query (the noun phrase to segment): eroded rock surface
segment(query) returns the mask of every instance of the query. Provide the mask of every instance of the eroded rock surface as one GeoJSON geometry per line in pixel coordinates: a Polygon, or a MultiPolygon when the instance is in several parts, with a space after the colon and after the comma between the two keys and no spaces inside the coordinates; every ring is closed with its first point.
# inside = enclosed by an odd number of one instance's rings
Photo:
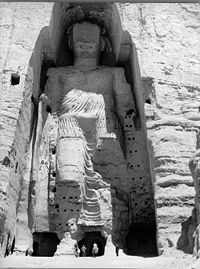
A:
{"type": "MultiPolygon", "coordinates": [[[[0,210],[1,250],[4,251],[7,244],[12,246],[13,240],[16,234],[16,223],[18,220],[17,214],[21,214],[25,216],[24,212],[27,211],[26,196],[28,196],[29,180],[27,181],[25,174],[26,167],[25,163],[29,155],[29,140],[31,131],[30,127],[31,117],[31,110],[33,107],[31,100],[33,81],[29,78],[31,77],[32,67],[27,71],[28,65],[37,39],[42,27],[49,24],[52,4],[41,3],[39,7],[37,3],[19,3],[16,5],[13,3],[0,3],[1,28],[0,41],[1,50],[0,57],[1,80],[0,95],[0,164],[0,178],[1,176],[0,191],[1,203],[0,210]],[[11,85],[11,77],[12,73],[16,73],[20,75],[20,79],[19,84],[11,85]],[[19,206],[19,199],[20,195],[23,202],[19,206]],[[43,16],[44,12],[48,16],[43,16]],[[22,195],[22,188],[24,192],[22,195]]],[[[25,226],[21,223],[21,229],[19,233],[22,239],[26,233],[25,226]]],[[[25,243],[21,242],[21,246],[25,243]]]]}
{"type": "Polygon", "coordinates": [[[171,247],[175,247],[180,236],[181,228],[180,224],[186,221],[191,216],[194,203],[195,192],[191,175],[188,164],[191,156],[196,149],[197,140],[196,135],[199,129],[199,100],[200,78],[199,73],[200,65],[200,51],[199,47],[200,29],[199,4],[164,4],[160,5],[152,4],[131,5],[131,4],[121,5],[120,13],[123,27],[129,31],[135,43],[138,54],[141,74],[145,91],[144,96],[146,101],[145,106],[145,111],[147,122],[149,145],[152,149],[151,162],[152,160],[152,168],[155,174],[155,192],[157,212],[158,231],[160,240],[160,246],[171,247]]]}

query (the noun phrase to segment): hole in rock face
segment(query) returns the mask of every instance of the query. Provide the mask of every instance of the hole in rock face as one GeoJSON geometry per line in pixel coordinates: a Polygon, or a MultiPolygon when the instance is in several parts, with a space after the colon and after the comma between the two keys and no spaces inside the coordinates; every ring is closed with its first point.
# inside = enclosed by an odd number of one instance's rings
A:
{"type": "Polygon", "coordinates": [[[56,192],[56,187],[53,187],[53,188],[52,192],[56,192]]]}
{"type": "Polygon", "coordinates": [[[60,241],[56,233],[46,232],[36,232],[34,233],[33,234],[33,252],[32,256],[37,256],[52,257],[56,251],[57,249],[57,245],[58,245],[60,241]]]}
{"type": "Polygon", "coordinates": [[[3,165],[7,167],[10,167],[11,162],[9,157],[7,156],[3,159],[2,164],[3,165]]]}
{"type": "Polygon", "coordinates": [[[15,86],[13,85],[18,85],[20,81],[20,75],[16,73],[12,73],[11,76],[11,85],[12,85],[15,86]]]}
{"type": "MultiPolygon", "coordinates": [[[[79,240],[78,244],[80,251],[83,245],[86,247],[86,256],[92,256],[92,252],[93,244],[96,243],[98,247],[98,252],[97,256],[101,256],[104,255],[105,250],[106,240],[101,234],[101,232],[94,231],[96,232],[87,232],[86,231],[85,236],[80,242],[79,240]]],[[[83,256],[82,251],[80,252],[80,256],[83,256]]]]}
{"type": "Polygon", "coordinates": [[[46,107],[46,112],[51,113],[52,111],[51,107],[48,105],[46,107]]]}
{"type": "Polygon", "coordinates": [[[151,104],[151,101],[149,97],[148,99],[146,99],[145,103],[150,104],[151,104]]]}
{"type": "Polygon", "coordinates": [[[149,257],[158,256],[156,238],[156,223],[136,223],[131,225],[127,234],[126,239],[126,248],[125,253],[128,255],[138,256],[149,257]]]}
{"type": "Polygon", "coordinates": [[[127,111],[126,114],[127,115],[131,115],[135,112],[133,111],[135,110],[131,109],[127,111]]]}
{"type": "Polygon", "coordinates": [[[52,150],[52,154],[55,154],[56,152],[56,148],[55,146],[52,150]]]}

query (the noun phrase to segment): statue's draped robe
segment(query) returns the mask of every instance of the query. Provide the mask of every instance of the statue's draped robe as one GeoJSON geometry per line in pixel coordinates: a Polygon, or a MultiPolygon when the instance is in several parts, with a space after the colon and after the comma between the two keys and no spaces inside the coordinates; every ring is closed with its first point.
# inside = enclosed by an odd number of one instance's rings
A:
{"type": "MultiPolygon", "coordinates": [[[[42,195],[42,190],[37,196],[35,210],[36,213],[34,223],[35,230],[44,231],[48,226],[49,217],[53,225],[48,229],[63,233],[68,229],[67,222],[70,218],[75,217],[79,224],[92,226],[99,225],[103,225],[99,200],[100,194],[97,189],[108,187],[107,183],[109,183],[114,187],[127,191],[127,183],[128,178],[126,158],[126,136],[129,131],[125,122],[126,115],[127,111],[134,110],[135,105],[131,91],[130,86],[126,81],[123,68],[117,68],[99,67],[93,70],[85,71],[72,66],[72,67],[53,68],[48,70],[48,77],[41,105],[42,128],[39,156],[40,170],[45,170],[38,177],[36,184],[38,190],[46,188],[46,194],[42,195]],[[49,171],[53,165],[55,179],[54,200],[51,206],[49,206],[49,171]],[[54,165],[48,157],[51,151],[51,140],[56,146],[56,150],[54,165]],[[47,107],[51,109],[51,113],[47,113],[47,107]],[[112,169],[109,168],[112,163],[112,169]]],[[[128,122],[133,122],[131,117],[128,122]]]]}

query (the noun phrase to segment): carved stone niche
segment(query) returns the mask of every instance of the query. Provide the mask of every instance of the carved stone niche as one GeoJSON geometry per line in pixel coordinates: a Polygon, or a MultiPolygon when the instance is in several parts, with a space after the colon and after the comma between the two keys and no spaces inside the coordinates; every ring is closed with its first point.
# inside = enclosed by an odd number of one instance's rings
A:
{"type": "MultiPolygon", "coordinates": [[[[115,4],[107,3],[56,3],[53,8],[50,26],[44,29],[36,44],[35,51],[40,50],[40,54],[33,54],[31,61],[33,68],[32,78],[34,82],[32,92],[36,104],[32,109],[33,119],[30,127],[32,131],[29,162],[27,164],[26,174],[29,179],[29,188],[23,190],[30,193],[27,201],[28,213],[25,218],[26,210],[23,202],[18,213],[18,232],[22,226],[29,234],[20,239],[21,233],[16,234],[16,244],[19,248],[22,241],[30,250],[33,245],[33,253],[40,255],[40,242],[50,242],[56,246],[60,242],[67,242],[69,233],[73,242],[78,242],[80,249],[84,244],[87,248],[86,255],[91,256],[93,243],[97,243],[100,255],[104,254],[107,236],[111,234],[113,244],[127,254],[134,255],[153,256],[158,254],[156,237],[157,233],[155,214],[153,183],[153,174],[150,167],[149,152],[147,145],[146,130],[139,69],[136,50],[129,33],[122,30],[119,14],[115,4]],[[34,235],[30,240],[30,233],[34,235]],[[37,55],[38,59],[33,59],[37,55]]],[[[47,252],[41,254],[48,257],[48,247],[43,247],[47,252]]]]}

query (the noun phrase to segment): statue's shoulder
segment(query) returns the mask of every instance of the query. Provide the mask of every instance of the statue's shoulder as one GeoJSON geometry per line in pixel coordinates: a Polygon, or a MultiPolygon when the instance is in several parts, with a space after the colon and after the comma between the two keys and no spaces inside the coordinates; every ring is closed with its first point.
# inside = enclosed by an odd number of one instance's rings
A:
{"type": "Polygon", "coordinates": [[[124,68],[122,67],[113,67],[113,73],[118,75],[119,74],[124,74],[125,72],[124,68]]]}
{"type": "Polygon", "coordinates": [[[125,71],[123,67],[115,67],[101,66],[100,69],[105,71],[108,72],[109,72],[115,75],[116,74],[124,74],[125,71]]]}
{"type": "Polygon", "coordinates": [[[111,67],[112,73],[115,78],[115,79],[119,80],[124,78],[125,74],[125,69],[122,67],[111,67]]]}

